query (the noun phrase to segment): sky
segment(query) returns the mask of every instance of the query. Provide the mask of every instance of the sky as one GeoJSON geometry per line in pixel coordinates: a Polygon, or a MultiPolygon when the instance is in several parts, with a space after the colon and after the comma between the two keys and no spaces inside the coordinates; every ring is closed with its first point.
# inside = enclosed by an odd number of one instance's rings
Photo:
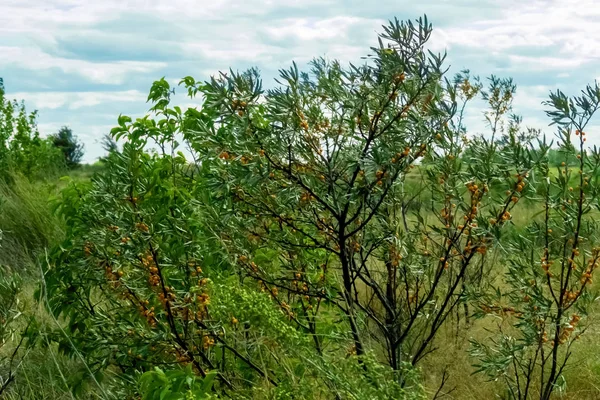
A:
{"type": "MultiPolygon", "coordinates": [[[[150,106],[145,101],[152,82],[163,77],[173,84],[188,75],[202,81],[221,70],[259,67],[265,86],[272,86],[278,69],[287,67],[295,60],[301,67],[316,56],[357,63],[377,41],[377,34],[389,18],[414,19],[426,14],[435,28],[429,46],[436,51],[446,51],[450,74],[466,68],[483,78],[492,74],[513,78],[518,87],[514,107],[527,126],[541,128],[551,136],[555,128],[549,127],[542,103],[550,92],[559,88],[569,94],[576,94],[588,84],[600,78],[600,2],[593,0],[519,0],[419,0],[301,0],[104,0],[100,1],[52,0],[0,0],[0,73],[10,98],[23,99],[30,110],[39,110],[39,130],[44,135],[54,133],[63,125],[68,125],[85,145],[85,162],[93,162],[104,154],[99,141],[116,123],[118,115],[143,116],[150,106]]],[[[474,110],[466,121],[472,133],[485,129],[481,110],[474,110]]],[[[600,144],[600,119],[587,131],[591,143],[600,144]]],[[[178,104],[186,106],[186,97],[176,96],[178,104]]]]}

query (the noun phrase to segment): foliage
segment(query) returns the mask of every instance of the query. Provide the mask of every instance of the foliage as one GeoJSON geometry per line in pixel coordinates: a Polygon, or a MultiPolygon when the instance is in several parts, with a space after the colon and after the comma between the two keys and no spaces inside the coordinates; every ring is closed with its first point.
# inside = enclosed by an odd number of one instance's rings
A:
{"type": "Polygon", "coordinates": [[[0,392],[3,399],[23,398],[27,394],[51,398],[59,398],[59,394],[70,396],[70,392],[59,379],[62,373],[61,369],[70,363],[49,356],[53,350],[36,346],[43,331],[41,322],[46,316],[35,311],[31,286],[35,285],[34,277],[38,272],[38,259],[47,247],[55,245],[63,239],[62,223],[52,212],[48,199],[57,188],[48,182],[62,172],[64,164],[60,153],[49,140],[40,137],[36,124],[37,112],[28,113],[23,102],[11,101],[5,95],[4,87],[0,78],[0,392]]]}
{"type": "MultiPolygon", "coordinates": [[[[37,178],[51,176],[53,172],[59,171],[62,164],[60,160],[60,154],[47,139],[41,138],[37,129],[37,112],[27,113],[24,102],[12,101],[6,98],[4,84],[0,77],[0,171],[10,171],[23,174],[29,177],[37,178]]],[[[8,175],[2,173],[2,180],[7,179],[8,175]]]]}
{"type": "Polygon", "coordinates": [[[83,144],[77,140],[72,131],[69,127],[63,126],[58,132],[50,136],[50,139],[55,147],[59,149],[63,154],[65,163],[68,168],[74,168],[79,165],[84,153],[83,148],[83,144]]]}
{"type": "MultiPolygon", "coordinates": [[[[107,154],[108,155],[119,150],[118,144],[116,142],[112,137],[110,134],[105,134],[101,140],[101,144],[103,149],[107,154]]],[[[105,161],[107,157],[102,157],[101,156],[100,161],[105,161]]]]}
{"type": "Polygon", "coordinates": [[[316,59],[309,73],[301,73],[296,66],[280,72],[279,88],[263,92],[256,71],[224,75],[205,84],[197,84],[190,76],[183,81],[191,95],[202,94],[204,101],[201,115],[188,111],[187,120],[190,132],[184,134],[201,161],[214,201],[228,204],[213,222],[231,236],[228,245],[238,256],[239,267],[273,294],[300,329],[308,330],[314,336],[316,351],[322,351],[317,332],[321,301],[336,305],[346,315],[354,350],[359,357],[365,352],[360,323],[363,313],[380,326],[391,367],[397,370],[401,357],[403,328],[409,325],[402,317],[402,299],[396,299],[396,272],[390,271],[379,281],[379,271],[371,270],[372,260],[390,253],[395,226],[383,227],[377,222],[394,207],[399,184],[410,168],[420,159],[449,118],[452,106],[445,103],[442,76],[443,57],[425,53],[424,46],[432,30],[425,18],[417,24],[390,22],[367,64],[343,68],[339,63],[316,59]],[[277,258],[267,263],[257,263],[253,253],[264,245],[276,250],[277,258]],[[365,299],[360,299],[356,281],[365,287],[365,299]]]}
{"type": "Polygon", "coordinates": [[[189,365],[188,368],[181,370],[164,371],[157,367],[152,371],[145,372],[139,379],[140,390],[143,400],[190,400],[214,398],[210,393],[211,386],[216,373],[213,371],[200,380],[194,373],[189,365]]]}
{"type": "Polygon", "coordinates": [[[116,142],[112,137],[110,134],[107,134],[103,136],[102,142],[102,146],[104,150],[108,153],[111,153],[118,150],[118,146],[116,142]]]}
{"type": "MultiPolygon", "coordinates": [[[[321,304],[333,305],[345,315],[353,345],[351,351],[360,356],[369,348],[375,349],[395,371],[405,360],[415,365],[433,349],[436,333],[462,300],[470,284],[481,282],[487,254],[511,218],[511,213],[527,184],[526,175],[538,161],[518,139],[519,127],[516,122],[504,127],[504,116],[510,111],[514,87],[511,81],[492,77],[488,90],[482,94],[491,109],[486,115],[492,131],[492,139],[465,140],[462,109],[483,87],[465,71],[451,80],[443,78],[442,58],[423,50],[431,31],[426,19],[417,24],[392,22],[380,37],[380,44],[366,64],[345,69],[339,63],[314,60],[310,73],[300,73],[296,66],[281,72],[280,87],[263,93],[256,71],[224,74],[202,85],[189,76],[182,81],[190,95],[201,94],[204,100],[202,111],[188,110],[184,120],[187,129],[182,132],[202,164],[202,174],[213,204],[225,204],[214,211],[212,225],[217,226],[223,243],[237,258],[238,269],[264,287],[299,328],[313,335],[316,352],[321,352],[320,313],[330,311],[321,304]],[[411,192],[404,187],[409,179],[421,180],[411,192]],[[272,257],[257,259],[265,247],[272,250],[272,257]],[[507,179],[516,172],[517,179],[507,179]]],[[[150,93],[158,108],[177,117],[177,110],[167,109],[169,89],[160,81],[150,93]]]]}
{"type": "MultiPolygon", "coordinates": [[[[247,272],[240,269],[240,249],[233,252],[228,242],[240,240],[226,229],[216,235],[211,218],[230,219],[220,212],[231,202],[211,182],[215,157],[203,157],[201,169],[187,163],[182,154],[176,152],[176,137],[181,134],[194,150],[202,143],[204,132],[196,131],[199,126],[221,116],[246,121],[243,110],[222,114],[215,108],[217,84],[215,80],[204,87],[206,100],[202,112],[167,107],[171,91],[165,80],[155,82],[149,97],[154,103],[152,111],[158,120],[148,116],[133,122],[127,117],[119,117],[119,127],[112,130],[116,137],[127,137],[122,152],[110,154],[107,169],[92,179],[91,185],[72,185],[64,191],[58,208],[68,225],[67,241],[53,252],[47,276],[51,311],[67,318],[72,341],[86,357],[92,371],[115,365],[128,375],[164,362],[192,365],[197,374],[204,375],[207,370],[218,370],[219,389],[243,391],[248,382],[262,381],[273,387],[290,381],[303,363],[324,353],[346,355],[353,350],[343,342],[353,337],[354,346],[360,346],[354,310],[346,309],[352,325],[351,333],[334,326],[340,300],[333,276],[321,279],[319,291],[283,299],[270,284],[260,279],[257,292],[255,283],[246,280],[247,272]],[[144,148],[149,139],[155,140],[162,151],[158,154],[148,154],[144,148]],[[318,339],[316,329],[323,330],[325,339],[318,339]],[[298,307],[306,300],[304,312],[298,307]],[[112,343],[108,348],[97,343],[112,343]]],[[[425,59],[422,47],[429,33],[427,21],[418,26],[392,23],[388,35],[395,35],[397,46],[413,46],[412,54],[400,56],[401,50],[376,49],[378,68],[367,66],[347,72],[375,88],[370,100],[373,106],[380,102],[383,91],[394,87],[399,98],[427,108],[438,88],[440,58],[425,59]],[[398,89],[405,84],[407,93],[398,89]]],[[[409,141],[414,128],[397,130],[395,125],[404,112],[412,119],[418,119],[418,112],[388,100],[391,108],[382,120],[389,131],[376,141],[377,146],[362,151],[368,159],[371,151],[392,152],[393,141],[409,141]]],[[[251,249],[255,260],[271,260],[273,268],[289,268],[287,257],[293,257],[289,250],[276,247],[270,251],[251,249]]],[[[336,149],[343,166],[351,166],[359,176],[352,153],[361,151],[351,138],[336,135],[330,139],[349,148],[336,149]]],[[[347,223],[355,213],[370,212],[370,202],[385,198],[387,183],[373,200],[359,188],[342,187],[364,197],[365,204],[357,208],[345,202],[347,223]]],[[[302,263],[314,262],[317,267],[329,254],[329,247],[309,249],[300,254],[302,263]]],[[[343,85],[339,64],[331,74],[338,79],[338,91],[346,90],[347,101],[359,99],[357,83],[343,85]]],[[[412,161],[425,152],[421,142],[429,133],[424,126],[416,126],[415,153],[398,156],[412,161]]],[[[254,98],[259,123],[265,126],[270,118],[276,126],[278,120],[254,98]]],[[[240,85],[257,90],[255,72],[242,76],[232,75],[240,85]]],[[[282,93],[275,91],[265,99],[275,107],[283,102],[282,93]]],[[[274,136],[269,139],[279,157],[286,153],[274,136]]],[[[237,126],[223,124],[223,134],[237,134],[237,126]]],[[[411,163],[402,161],[399,168],[390,164],[396,176],[411,163]]],[[[441,125],[434,109],[430,123],[441,125]]],[[[307,158],[312,148],[299,147],[307,158]]],[[[344,117],[343,122],[355,124],[355,116],[348,120],[344,117]]],[[[357,347],[359,361],[364,353],[357,347]]],[[[364,138],[361,145],[375,140],[364,138]]],[[[346,238],[339,243],[348,246],[346,238]]],[[[399,362],[392,369],[399,371],[399,362]]]]}
{"type": "MultiPolygon", "coordinates": [[[[213,370],[220,364],[225,371],[220,372],[219,379],[227,386],[231,385],[225,362],[216,357],[222,352],[232,352],[230,363],[246,363],[249,369],[264,375],[261,368],[230,344],[229,336],[219,333],[234,329],[236,324],[228,314],[225,320],[216,320],[209,314],[213,287],[207,273],[216,273],[227,265],[211,248],[203,233],[202,220],[193,195],[196,191],[183,156],[172,159],[149,155],[138,148],[140,143],[131,142],[125,145],[122,153],[111,153],[106,173],[96,176],[90,184],[74,184],[65,190],[59,209],[66,219],[69,239],[54,255],[55,268],[48,271],[49,295],[52,311],[68,317],[73,341],[87,356],[92,370],[117,364],[125,373],[165,362],[192,364],[197,374],[203,374],[207,368],[213,370]],[[110,341],[114,346],[98,346],[97,341],[110,341]]],[[[257,309],[258,314],[267,310],[257,309]]]]}

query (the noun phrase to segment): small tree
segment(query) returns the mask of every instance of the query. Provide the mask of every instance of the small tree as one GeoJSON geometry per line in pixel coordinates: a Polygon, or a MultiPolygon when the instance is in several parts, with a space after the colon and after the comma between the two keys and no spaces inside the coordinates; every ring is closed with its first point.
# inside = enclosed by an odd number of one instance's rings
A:
{"type": "Polygon", "coordinates": [[[84,153],[83,148],[83,144],[77,140],[76,136],[74,136],[72,131],[68,126],[63,126],[57,133],[51,136],[51,139],[55,147],[59,148],[62,152],[64,156],[65,162],[68,168],[73,168],[79,165],[84,153]]]}
{"type": "Polygon", "coordinates": [[[532,180],[538,189],[529,193],[537,209],[536,216],[523,231],[504,240],[505,256],[508,267],[505,278],[499,286],[481,299],[479,316],[492,315],[502,318],[498,331],[489,342],[474,341],[472,353],[478,360],[477,369],[492,379],[503,379],[506,389],[505,398],[523,400],[535,398],[549,400],[554,392],[564,390],[566,382],[563,373],[571,361],[572,347],[589,325],[586,318],[597,295],[597,290],[591,287],[593,275],[600,265],[600,246],[599,227],[595,213],[599,206],[598,178],[600,174],[600,153],[596,147],[591,149],[586,146],[586,128],[600,106],[600,87],[589,85],[580,95],[570,98],[560,91],[552,92],[548,101],[544,103],[550,109],[546,112],[558,129],[558,150],[541,158],[541,162],[533,172],[532,180]],[[556,165],[557,153],[561,158],[556,165]]]}
{"type": "Polygon", "coordinates": [[[6,97],[3,81],[0,77],[0,178],[5,180],[10,176],[7,172],[23,174],[28,177],[42,177],[56,171],[57,161],[60,155],[48,140],[40,137],[37,127],[37,111],[28,113],[23,101],[10,100],[6,97]]]}

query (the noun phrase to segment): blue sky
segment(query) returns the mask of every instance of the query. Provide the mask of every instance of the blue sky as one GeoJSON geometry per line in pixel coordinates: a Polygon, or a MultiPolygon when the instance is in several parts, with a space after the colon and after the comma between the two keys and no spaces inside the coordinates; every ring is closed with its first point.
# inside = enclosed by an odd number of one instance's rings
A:
{"type": "MultiPolygon", "coordinates": [[[[573,94],[600,77],[600,3],[593,0],[536,1],[400,0],[216,0],[202,1],[180,0],[1,0],[0,5],[0,72],[10,97],[25,100],[29,108],[39,110],[40,131],[44,134],[54,133],[61,125],[69,125],[86,145],[85,161],[91,162],[103,155],[98,140],[115,125],[119,113],[140,117],[148,108],[145,100],[152,81],[164,76],[173,84],[187,74],[203,80],[220,70],[258,67],[262,72],[265,84],[270,86],[278,68],[286,67],[294,60],[302,65],[317,55],[357,62],[375,42],[381,26],[390,18],[413,19],[426,13],[435,28],[430,47],[438,51],[447,50],[451,72],[465,68],[482,77],[492,74],[513,78],[518,86],[515,109],[529,126],[543,128],[550,134],[541,103],[550,91],[559,88],[573,94]]],[[[469,115],[468,123],[472,133],[485,129],[481,110],[474,109],[469,115]]],[[[600,144],[599,128],[591,127],[590,142],[600,144]]],[[[180,95],[180,105],[190,102],[180,95]]]]}

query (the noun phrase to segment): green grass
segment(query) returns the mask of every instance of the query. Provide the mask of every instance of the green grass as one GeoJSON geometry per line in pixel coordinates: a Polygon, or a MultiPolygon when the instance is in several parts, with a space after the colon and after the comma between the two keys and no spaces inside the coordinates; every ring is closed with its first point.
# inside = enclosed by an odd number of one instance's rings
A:
{"type": "MultiPolygon", "coordinates": [[[[23,277],[23,288],[18,297],[22,309],[26,316],[34,316],[40,325],[40,330],[57,330],[58,326],[43,306],[34,300],[34,292],[39,286],[41,277],[40,266],[44,259],[44,253],[46,249],[59,243],[64,238],[64,224],[53,212],[49,199],[58,193],[63,183],[53,175],[44,180],[33,181],[18,175],[12,175],[7,181],[0,181],[0,264],[9,267],[10,271],[23,277]]],[[[29,351],[19,353],[15,380],[1,398],[10,400],[25,399],[74,399],[70,386],[74,377],[85,368],[79,360],[71,358],[59,352],[56,344],[51,344],[41,339],[34,348],[29,351]]],[[[66,174],[74,180],[88,180],[96,172],[102,168],[101,164],[83,166],[66,174]]],[[[15,337],[5,345],[0,347],[0,360],[13,352],[18,339],[15,337]]],[[[76,398],[100,398],[94,391],[88,388],[86,394],[76,398]]],[[[17,332],[25,327],[25,317],[17,327],[17,332]]],[[[3,366],[0,361],[0,375],[3,366]]]]}
{"type": "Polygon", "coordinates": [[[48,202],[50,194],[54,192],[56,185],[40,182],[33,183],[23,177],[16,176],[11,184],[0,182],[0,229],[2,236],[0,243],[0,264],[9,266],[14,270],[24,272],[32,266],[39,255],[48,247],[58,243],[63,238],[64,232],[62,223],[53,213],[48,202]]]}
{"type": "MultiPolygon", "coordinates": [[[[61,241],[64,235],[64,227],[62,221],[55,216],[49,203],[49,199],[56,194],[65,184],[64,182],[50,177],[46,180],[31,181],[24,177],[17,175],[12,175],[9,183],[0,180],[0,232],[2,232],[0,242],[0,265],[6,265],[15,270],[23,271],[31,267],[42,252],[47,248],[57,244],[61,241]]],[[[99,171],[103,168],[102,162],[93,164],[85,164],[65,174],[75,181],[89,180],[93,174],[99,171]]]]}
{"type": "MultiPolygon", "coordinates": [[[[82,374],[86,371],[85,365],[76,358],[72,358],[60,352],[56,343],[51,343],[46,335],[41,335],[35,347],[30,350],[21,351],[16,359],[20,364],[15,373],[15,379],[1,399],[15,400],[52,399],[101,399],[92,385],[82,374]],[[75,395],[78,389],[80,395],[75,395]]],[[[41,331],[50,332],[48,331],[61,332],[57,323],[48,313],[43,305],[34,301],[34,291],[37,287],[37,283],[31,275],[26,287],[19,297],[21,301],[25,303],[23,307],[27,316],[33,315],[39,325],[41,331]]],[[[0,360],[3,355],[12,353],[15,341],[0,350],[0,360]]],[[[24,328],[24,321],[19,328],[24,328]]]]}
{"type": "Polygon", "coordinates": [[[95,173],[100,171],[104,168],[104,164],[101,160],[92,164],[83,164],[76,168],[72,170],[68,171],[67,176],[71,177],[72,179],[82,181],[89,180],[95,173]]]}

